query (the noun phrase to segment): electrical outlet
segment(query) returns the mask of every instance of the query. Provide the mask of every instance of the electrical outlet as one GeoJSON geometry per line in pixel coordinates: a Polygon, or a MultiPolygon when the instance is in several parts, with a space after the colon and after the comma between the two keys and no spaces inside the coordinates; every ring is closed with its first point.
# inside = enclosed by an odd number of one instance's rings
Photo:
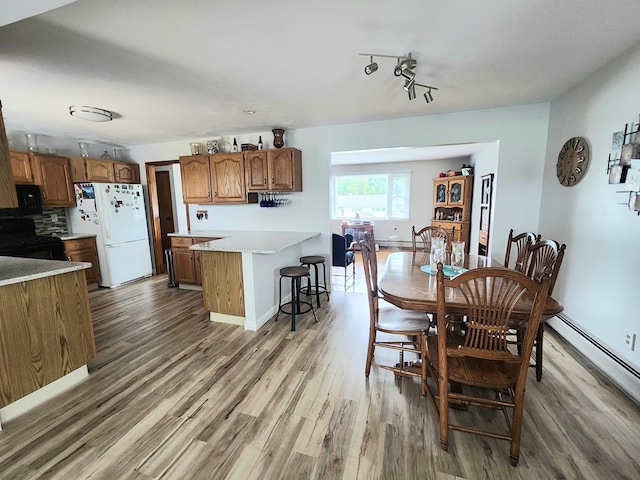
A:
{"type": "Polygon", "coordinates": [[[58,215],[56,214],[51,214],[51,221],[54,222],[58,222],[58,215]]]}
{"type": "Polygon", "coordinates": [[[636,335],[637,337],[636,333],[630,332],[632,331],[625,330],[625,343],[628,348],[630,351],[634,351],[635,349],[636,335]]]}

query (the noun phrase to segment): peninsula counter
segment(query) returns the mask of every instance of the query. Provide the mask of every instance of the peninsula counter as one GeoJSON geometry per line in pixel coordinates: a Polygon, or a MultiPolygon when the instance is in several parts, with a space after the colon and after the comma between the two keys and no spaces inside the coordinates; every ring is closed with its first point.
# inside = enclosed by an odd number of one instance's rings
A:
{"type": "MultiPolygon", "coordinates": [[[[299,265],[303,242],[319,236],[320,232],[224,231],[206,231],[207,236],[219,239],[194,245],[189,249],[201,251],[202,286],[205,308],[210,311],[210,320],[220,322],[241,325],[247,330],[257,330],[276,314],[279,303],[278,281],[279,269],[285,266],[299,265]]],[[[283,300],[291,295],[283,286],[283,300]]]]}

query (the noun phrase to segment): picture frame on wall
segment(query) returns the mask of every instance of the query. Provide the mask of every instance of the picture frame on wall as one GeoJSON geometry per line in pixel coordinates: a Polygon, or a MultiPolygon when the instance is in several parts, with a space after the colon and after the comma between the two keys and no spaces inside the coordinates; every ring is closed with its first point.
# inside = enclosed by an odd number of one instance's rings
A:
{"type": "Polygon", "coordinates": [[[613,150],[617,150],[621,148],[624,142],[624,133],[623,131],[613,132],[612,144],[612,148],[613,150]]]}
{"type": "Polygon", "coordinates": [[[620,165],[626,165],[626,166],[630,165],[630,160],[634,157],[634,153],[636,149],[636,145],[632,143],[629,143],[622,146],[620,161],[620,165]]]}
{"type": "Polygon", "coordinates": [[[626,179],[626,173],[628,166],[620,164],[615,164],[610,167],[609,171],[609,175],[608,184],[617,184],[624,183],[626,179]]]}

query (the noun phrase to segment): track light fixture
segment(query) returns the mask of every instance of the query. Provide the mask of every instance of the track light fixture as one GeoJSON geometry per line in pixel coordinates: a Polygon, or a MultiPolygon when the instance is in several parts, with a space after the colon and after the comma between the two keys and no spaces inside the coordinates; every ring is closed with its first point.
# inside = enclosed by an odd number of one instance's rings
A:
{"type": "Polygon", "coordinates": [[[366,66],[364,70],[367,75],[371,75],[373,73],[378,70],[378,64],[373,61],[373,56],[371,56],[370,59],[370,64],[366,66]]]}
{"type": "Polygon", "coordinates": [[[432,90],[438,90],[438,88],[432,86],[416,83],[416,74],[414,70],[417,65],[417,61],[411,57],[411,53],[402,56],[381,54],[359,53],[362,56],[366,56],[370,58],[370,63],[364,67],[365,74],[370,75],[378,70],[378,64],[374,61],[374,57],[385,58],[391,58],[396,59],[396,64],[393,71],[395,76],[405,78],[403,90],[408,93],[409,100],[416,99],[416,94],[415,87],[421,87],[427,89],[424,95],[426,103],[431,103],[433,100],[432,90]]]}

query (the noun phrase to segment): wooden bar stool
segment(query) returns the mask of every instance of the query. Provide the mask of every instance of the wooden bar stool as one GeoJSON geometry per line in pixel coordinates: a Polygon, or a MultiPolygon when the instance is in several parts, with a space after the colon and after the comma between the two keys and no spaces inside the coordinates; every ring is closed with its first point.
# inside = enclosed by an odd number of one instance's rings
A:
{"type": "Polygon", "coordinates": [[[330,299],[326,284],[326,269],[325,262],[326,260],[324,256],[316,255],[311,255],[309,256],[302,256],[299,260],[303,266],[307,266],[309,268],[313,266],[315,274],[315,285],[313,286],[308,282],[306,287],[302,287],[300,290],[308,296],[315,294],[316,300],[317,308],[321,308],[320,299],[320,293],[326,293],[328,302],[330,299]],[[318,268],[318,264],[321,264],[323,269],[323,284],[319,286],[318,268]]]}
{"type": "Polygon", "coordinates": [[[275,320],[277,322],[280,311],[291,316],[291,331],[296,331],[296,315],[307,313],[312,310],[316,323],[318,320],[312,302],[308,302],[300,300],[301,286],[302,277],[307,279],[309,285],[311,281],[310,276],[309,267],[297,266],[292,266],[288,267],[284,267],[280,269],[279,290],[279,305],[275,320]],[[282,303],[282,282],[283,278],[291,278],[291,302],[282,303]],[[287,311],[286,307],[290,307],[290,311],[287,311]],[[303,305],[308,307],[302,310],[303,305]]]}

